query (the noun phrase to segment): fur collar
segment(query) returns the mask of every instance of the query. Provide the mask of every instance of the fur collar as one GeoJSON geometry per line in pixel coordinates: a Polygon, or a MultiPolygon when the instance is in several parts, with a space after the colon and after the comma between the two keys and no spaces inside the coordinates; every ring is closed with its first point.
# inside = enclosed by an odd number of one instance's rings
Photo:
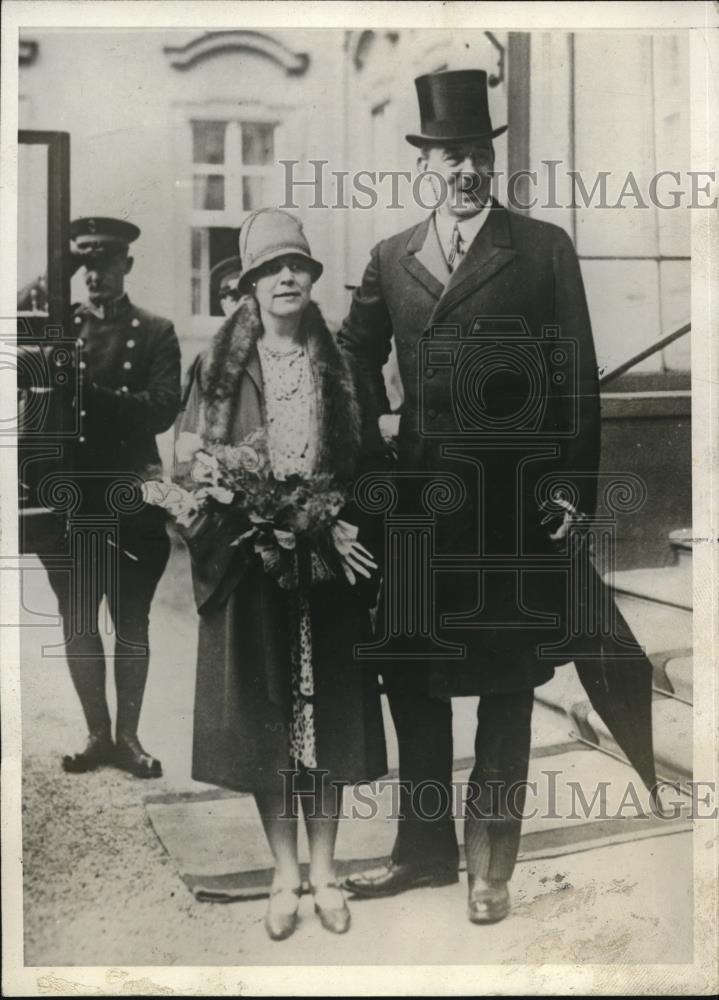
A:
{"type": "MultiPolygon", "coordinates": [[[[306,344],[317,393],[319,427],[318,470],[332,473],[340,479],[351,479],[358,464],[361,439],[361,418],[353,377],[345,357],[340,351],[316,303],[310,302],[303,316],[301,332],[306,344]]],[[[254,296],[241,297],[237,310],[227,318],[215,336],[204,360],[201,389],[206,415],[206,432],[209,439],[216,442],[228,443],[244,374],[251,359],[256,353],[256,343],[262,332],[262,325],[258,306],[254,296]]]]}

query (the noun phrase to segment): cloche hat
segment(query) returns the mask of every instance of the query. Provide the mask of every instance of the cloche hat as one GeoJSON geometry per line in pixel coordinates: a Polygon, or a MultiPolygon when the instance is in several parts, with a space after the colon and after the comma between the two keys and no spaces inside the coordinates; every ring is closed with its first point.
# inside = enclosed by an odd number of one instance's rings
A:
{"type": "Polygon", "coordinates": [[[239,287],[240,291],[247,291],[253,274],[265,264],[277,258],[287,255],[297,255],[307,259],[313,282],[319,278],[323,271],[323,265],[313,258],[300,221],[294,216],[284,210],[273,208],[256,210],[244,222],[239,233],[239,253],[243,266],[239,287]]]}

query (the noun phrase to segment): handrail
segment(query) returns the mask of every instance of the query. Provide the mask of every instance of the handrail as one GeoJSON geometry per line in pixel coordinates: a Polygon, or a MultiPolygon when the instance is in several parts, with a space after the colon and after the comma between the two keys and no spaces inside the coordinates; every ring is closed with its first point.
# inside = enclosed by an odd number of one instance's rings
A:
{"type": "Polygon", "coordinates": [[[605,386],[608,382],[612,381],[639,363],[683,336],[691,330],[691,322],[688,322],[670,334],[662,338],[649,347],[646,348],[601,377],[599,383],[601,387],[605,386]]]}

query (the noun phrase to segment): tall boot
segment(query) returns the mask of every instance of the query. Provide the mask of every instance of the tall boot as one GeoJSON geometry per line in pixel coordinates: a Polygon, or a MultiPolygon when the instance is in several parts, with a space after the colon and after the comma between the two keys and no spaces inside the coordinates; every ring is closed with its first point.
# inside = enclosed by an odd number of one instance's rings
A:
{"type": "Polygon", "coordinates": [[[141,656],[122,657],[118,656],[115,661],[115,679],[117,694],[117,716],[115,762],[117,766],[140,778],[153,778],[162,776],[162,769],[160,761],[148,754],[140,744],[137,733],[144,692],[148,671],[148,658],[141,656]]]}
{"type": "Polygon", "coordinates": [[[83,773],[94,770],[99,766],[113,762],[114,748],[111,736],[111,725],[105,690],[106,667],[101,643],[98,637],[87,637],[84,644],[88,654],[92,651],[96,655],[76,656],[67,656],[71,678],[80,701],[89,731],[89,736],[85,749],[72,755],[65,755],[62,760],[62,768],[69,773],[83,773]],[[92,649],[96,642],[98,649],[92,649]]]}

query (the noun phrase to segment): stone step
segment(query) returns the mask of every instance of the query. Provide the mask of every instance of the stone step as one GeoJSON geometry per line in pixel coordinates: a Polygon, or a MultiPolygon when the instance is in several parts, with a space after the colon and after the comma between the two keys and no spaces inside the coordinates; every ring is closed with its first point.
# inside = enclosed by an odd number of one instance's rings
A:
{"type": "Polygon", "coordinates": [[[669,533],[669,542],[674,556],[675,564],[682,566],[691,565],[692,561],[693,545],[693,533],[691,528],[680,528],[669,533]]]}
{"type": "MultiPolygon", "coordinates": [[[[692,666],[691,659],[692,637],[692,614],[685,609],[664,605],[621,593],[615,595],[618,607],[638,640],[655,666],[654,682],[657,687],[673,692],[692,701],[692,666]]],[[[556,711],[570,715],[575,705],[586,699],[586,694],[572,666],[557,667],[553,679],[536,689],[536,697],[539,702],[556,711]]]]}
{"type": "MultiPolygon", "coordinates": [[[[693,739],[692,733],[693,711],[691,707],[675,700],[658,695],[653,702],[653,734],[654,750],[658,773],[669,777],[678,776],[692,778],[693,739]]],[[[575,709],[574,719],[581,736],[614,753],[622,754],[604,723],[587,702],[575,709]]]]}
{"type": "Polygon", "coordinates": [[[691,649],[693,642],[693,620],[691,611],[669,605],[663,605],[622,593],[615,593],[615,599],[618,607],[640,644],[650,656],[656,653],[681,649],[691,649]]]}
{"type": "MultiPolygon", "coordinates": [[[[656,687],[672,692],[691,702],[693,698],[693,677],[691,653],[693,644],[693,618],[691,610],[673,603],[664,604],[637,594],[628,593],[628,589],[615,591],[615,599],[618,607],[640,643],[654,664],[654,682],[656,687]]],[[[654,585],[654,593],[676,598],[676,590],[672,596],[669,586],[664,581],[665,574],[670,574],[673,578],[671,585],[676,587],[687,574],[687,566],[679,566],[654,571],[661,581],[654,585]]]]}
{"type": "Polygon", "coordinates": [[[624,596],[656,605],[664,605],[686,611],[691,613],[693,605],[691,561],[686,561],[681,564],[660,568],[634,569],[605,574],[604,578],[606,582],[614,591],[616,596],[624,596]]]}
{"type": "Polygon", "coordinates": [[[690,656],[682,656],[674,658],[667,663],[666,669],[666,673],[674,692],[678,695],[693,703],[693,658],[690,656]]]}
{"type": "Polygon", "coordinates": [[[650,656],[654,666],[654,687],[693,704],[693,659],[689,650],[683,649],[679,649],[650,656]]]}

